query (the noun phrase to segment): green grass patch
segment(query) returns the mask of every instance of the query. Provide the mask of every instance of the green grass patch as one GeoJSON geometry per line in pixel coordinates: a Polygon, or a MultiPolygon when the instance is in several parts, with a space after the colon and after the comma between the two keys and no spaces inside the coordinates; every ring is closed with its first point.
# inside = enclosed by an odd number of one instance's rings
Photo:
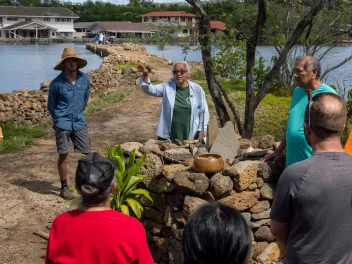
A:
{"type": "MultiPolygon", "coordinates": [[[[253,135],[254,136],[269,134],[275,137],[276,140],[281,140],[287,122],[289,109],[291,100],[291,97],[287,96],[276,96],[268,93],[259,105],[255,112],[255,125],[253,135]]],[[[242,80],[233,80],[229,81],[225,81],[222,83],[240,116],[242,124],[244,120],[245,104],[245,99],[246,95],[245,90],[245,82],[242,80]]],[[[215,108],[207,87],[206,81],[197,81],[203,88],[206,94],[209,109],[213,116],[216,116],[215,108]]],[[[227,110],[231,113],[230,109],[227,110]]]]}
{"type": "Polygon", "coordinates": [[[192,68],[191,69],[191,75],[190,79],[195,80],[205,80],[206,78],[204,71],[200,71],[196,69],[192,68]]]}
{"type": "Polygon", "coordinates": [[[0,142],[0,154],[22,151],[27,147],[34,145],[35,142],[34,139],[44,136],[46,132],[46,128],[50,125],[46,124],[43,124],[32,126],[12,124],[11,122],[7,124],[2,124],[1,126],[4,136],[4,140],[0,142]]]}
{"type": "Polygon", "coordinates": [[[100,111],[105,108],[112,106],[120,102],[125,98],[126,94],[122,93],[109,93],[107,94],[99,94],[93,97],[93,99],[87,106],[85,112],[87,114],[95,113],[100,111]]]}
{"type": "MultiPolygon", "coordinates": [[[[113,69],[116,70],[121,70],[127,68],[135,68],[137,67],[137,63],[132,62],[128,62],[124,64],[119,64],[114,66],[113,69]]],[[[142,64],[142,65],[146,66],[143,64],[142,64]]]]}

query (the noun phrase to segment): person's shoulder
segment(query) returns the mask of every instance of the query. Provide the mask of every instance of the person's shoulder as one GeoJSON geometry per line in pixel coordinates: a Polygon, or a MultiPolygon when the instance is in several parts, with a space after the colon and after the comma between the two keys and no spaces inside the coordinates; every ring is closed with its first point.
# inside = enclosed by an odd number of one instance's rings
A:
{"type": "Polygon", "coordinates": [[[68,211],[58,215],[54,220],[54,223],[59,224],[57,223],[67,222],[71,221],[72,218],[79,215],[80,211],[77,209],[69,211],[68,211]]]}
{"type": "Polygon", "coordinates": [[[79,71],[82,77],[83,78],[87,80],[90,80],[90,78],[88,74],[81,71],[79,71]]]}
{"type": "Polygon", "coordinates": [[[310,166],[312,157],[302,161],[297,162],[289,166],[285,169],[280,177],[280,181],[282,179],[291,182],[302,178],[305,174],[310,166]]]}
{"type": "Polygon", "coordinates": [[[189,80],[189,83],[192,88],[193,89],[198,92],[204,92],[204,90],[200,84],[199,86],[199,84],[189,80]]]}
{"type": "Polygon", "coordinates": [[[325,83],[321,83],[323,84],[316,90],[316,94],[323,93],[333,93],[337,95],[338,95],[337,91],[325,83]]]}
{"type": "Polygon", "coordinates": [[[306,94],[305,93],[305,92],[304,88],[302,88],[298,86],[296,87],[294,88],[296,89],[294,89],[292,97],[296,95],[306,94]]]}
{"type": "Polygon", "coordinates": [[[53,86],[58,84],[59,83],[63,82],[62,73],[62,72],[58,75],[51,81],[50,86],[53,86]]]}

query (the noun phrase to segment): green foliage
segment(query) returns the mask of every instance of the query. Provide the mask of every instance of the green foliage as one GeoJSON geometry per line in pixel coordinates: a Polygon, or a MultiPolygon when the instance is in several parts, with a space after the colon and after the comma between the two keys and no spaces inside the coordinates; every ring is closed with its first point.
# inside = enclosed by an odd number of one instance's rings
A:
{"type": "Polygon", "coordinates": [[[123,100],[126,95],[122,93],[110,93],[106,94],[99,94],[95,96],[91,102],[89,102],[85,110],[85,113],[88,114],[98,112],[105,108],[116,104],[123,100]]]}
{"type": "Polygon", "coordinates": [[[198,69],[191,68],[191,77],[189,77],[193,80],[205,80],[206,78],[205,73],[202,71],[196,70],[198,69]]]}
{"type": "MultiPolygon", "coordinates": [[[[136,68],[137,66],[137,64],[133,62],[127,62],[127,63],[115,65],[113,68],[115,70],[120,70],[128,68],[136,68]]],[[[138,64],[143,64],[141,65],[146,66],[146,64],[140,63],[138,64]]]]}
{"type": "Polygon", "coordinates": [[[148,191],[144,189],[137,188],[138,183],[142,180],[144,176],[139,174],[138,173],[143,164],[145,159],[145,154],[139,159],[135,162],[135,150],[132,151],[129,158],[128,163],[125,163],[125,160],[121,145],[116,146],[112,148],[108,145],[108,157],[116,161],[118,165],[115,171],[115,178],[117,187],[116,192],[112,195],[111,199],[114,209],[123,213],[130,216],[130,209],[136,217],[140,220],[144,208],[140,200],[141,196],[143,196],[152,202],[153,201],[148,191]]]}
{"type": "Polygon", "coordinates": [[[0,142],[0,154],[2,154],[21,151],[35,143],[34,138],[38,138],[44,136],[47,128],[49,124],[43,124],[32,126],[21,125],[17,125],[12,123],[8,123],[6,124],[2,124],[1,127],[3,131],[4,140],[0,142]]]}

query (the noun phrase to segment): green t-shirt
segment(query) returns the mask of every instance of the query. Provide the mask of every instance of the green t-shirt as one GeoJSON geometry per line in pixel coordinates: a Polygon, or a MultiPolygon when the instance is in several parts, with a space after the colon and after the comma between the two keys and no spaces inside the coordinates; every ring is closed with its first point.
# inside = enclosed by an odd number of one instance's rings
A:
{"type": "MultiPolygon", "coordinates": [[[[304,160],[308,158],[312,155],[312,149],[306,140],[304,133],[304,115],[306,107],[308,103],[308,96],[306,91],[302,87],[297,87],[294,91],[291,102],[290,109],[287,126],[286,135],[286,167],[287,167],[297,162],[304,160]]],[[[332,93],[337,94],[337,92],[332,88],[324,83],[320,87],[312,91],[312,97],[320,93],[332,93]]]]}
{"type": "Polygon", "coordinates": [[[176,94],[174,107],[172,119],[171,130],[171,137],[170,135],[171,140],[178,139],[182,141],[188,139],[190,130],[191,110],[190,93],[189,86],[181,88],[176,86],[176,94]]]}

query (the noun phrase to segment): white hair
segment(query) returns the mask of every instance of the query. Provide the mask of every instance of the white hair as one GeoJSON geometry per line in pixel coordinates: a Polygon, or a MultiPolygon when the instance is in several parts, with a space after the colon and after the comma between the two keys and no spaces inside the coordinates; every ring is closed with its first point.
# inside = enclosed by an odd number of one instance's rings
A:
{"type": "Polygon", "coordinates": [[[185,61],[178,61],[173,63],[172,72],[175,68],[176,64],[184,64],[186,67],[187,72],[190,72],[190,68],[189,64],[185,61]]]}

